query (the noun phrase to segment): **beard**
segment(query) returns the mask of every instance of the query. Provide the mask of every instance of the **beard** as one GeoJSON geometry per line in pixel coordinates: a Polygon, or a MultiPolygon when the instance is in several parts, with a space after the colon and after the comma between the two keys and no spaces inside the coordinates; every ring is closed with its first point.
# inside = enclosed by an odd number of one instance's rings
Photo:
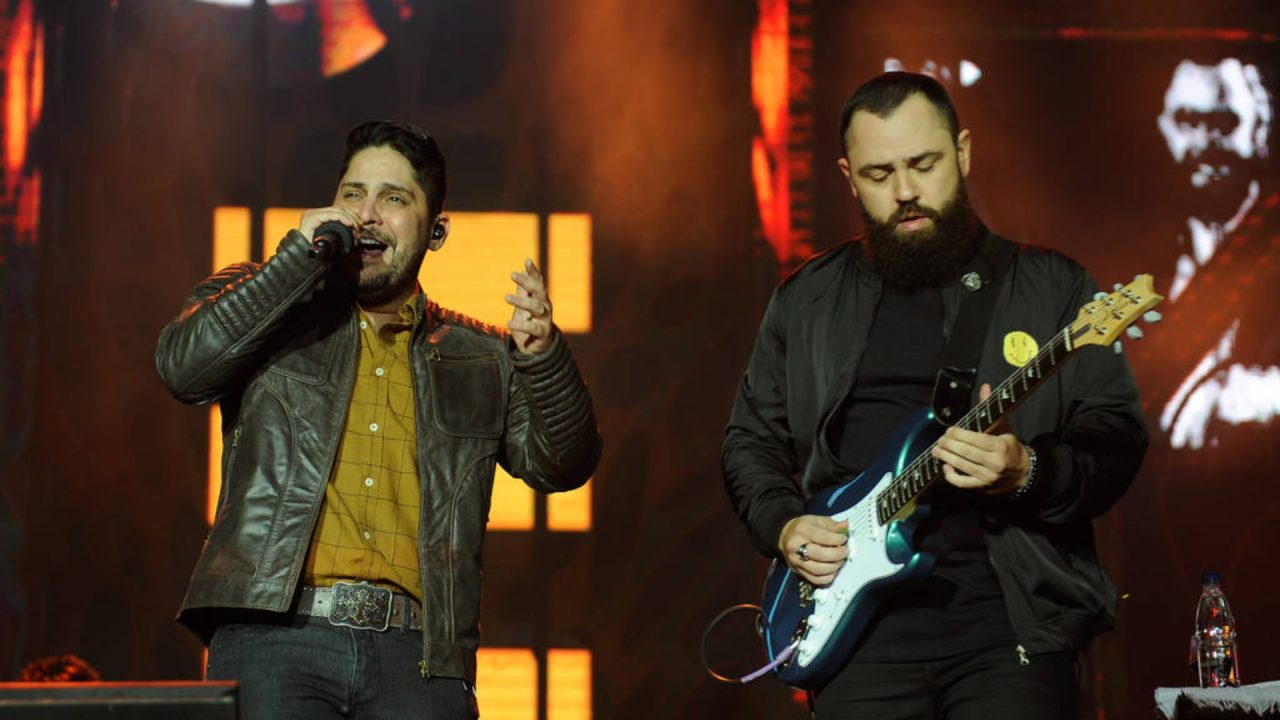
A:
{"type": "Polygon", "coordinates": [[[1219,150],[1188,158],[1178,165],[1179,173],[1185,180],[1178,190],[1177,206],[1183,209],[1187,215],[1196,217],[1202,221],[1225,225],[1241,210],[1250,194],[1253,181],[1264,174],[1251,166],[1234,153],[1219,150]]]}
{"type": "MultiPolygon", "coordinates": [[[[392,262],[374,275],[367,275],[362,265],[362,261],[358,253],[353,256],[360,264],[355,296],[359,305],[366,307],[374,307],[384,305],[410,293],[416,284],[419,270],[427,249],[426,243],[422,243],[417,253],[412,255],[401,250],[408,250],[407,246],[397,245],[392,262]]],[[[388,238],[378,233],[366,233],[366,235],[388,245],[388,238]]]]}
{"type": "Polygon", "coordinates": [[[870,248],[872,266],[889,285],[906,290],[941,286],[957,274],[976,251],[980,224],[971,207],[964,182],[961,178],[952,199],[938,211],[914,202],[900,206],[884,223],[872,217],[859,197],[858,205],[863,218],[870,248]],[[928,228],[912,232],[898,232],[898,224],[904,217],[927,216],[932,222],[928,228]]]}

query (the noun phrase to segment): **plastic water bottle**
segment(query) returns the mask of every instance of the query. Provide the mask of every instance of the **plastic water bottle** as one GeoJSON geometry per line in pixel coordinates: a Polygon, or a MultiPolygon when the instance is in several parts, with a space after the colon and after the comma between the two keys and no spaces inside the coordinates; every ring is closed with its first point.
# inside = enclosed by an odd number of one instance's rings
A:
{"type": "Polygon", "coordinates": [[[1202,590],[1196,613],[1194,630],[1191,640],[1190,665],[1197,675],[1200,687],[1213,687],[1236,686],[1240,685],[1235,620],[1220,586],[1220,575],[1215,571],[1205,571],[1202,576],[1202,590]]]}

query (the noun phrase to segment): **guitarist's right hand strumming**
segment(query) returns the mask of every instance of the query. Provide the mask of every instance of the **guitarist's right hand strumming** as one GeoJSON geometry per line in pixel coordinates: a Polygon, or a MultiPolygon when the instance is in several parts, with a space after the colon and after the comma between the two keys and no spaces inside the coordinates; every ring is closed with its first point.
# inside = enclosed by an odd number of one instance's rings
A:
{"type": "Polygon", "coordinates": [[[828,586],[848,558],[848,522],[837,522],[828,517],[817,515],[801,515],[785,523],[779,539],[778,546],[781,556],[794,571],[814,586],[828,586]]]}

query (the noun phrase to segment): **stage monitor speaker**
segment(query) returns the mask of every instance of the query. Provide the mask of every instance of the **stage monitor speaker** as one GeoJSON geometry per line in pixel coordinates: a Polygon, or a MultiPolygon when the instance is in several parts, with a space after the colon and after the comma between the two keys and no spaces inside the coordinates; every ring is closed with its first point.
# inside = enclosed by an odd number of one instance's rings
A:
{"type": "Polygon", "coordinates": [[[7,720],[107,720],[237,720],[236,686],[234,682],[167,682],[121,682],[15,683],[0,683],[0,719],[7,720]]]}

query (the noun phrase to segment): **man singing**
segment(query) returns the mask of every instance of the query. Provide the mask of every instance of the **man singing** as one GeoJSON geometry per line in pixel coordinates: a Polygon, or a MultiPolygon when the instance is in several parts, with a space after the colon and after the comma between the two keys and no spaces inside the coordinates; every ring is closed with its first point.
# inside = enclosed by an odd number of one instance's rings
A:
{"type": "Polygon", "coordinates": [[[514,307],[508,334],[443,308],[428,299],[416,280],[426,252],[440,249],[449,235],[444,157],[433,137],[405,123],[367,122],[349,132],[333,206],[306,211],[266,263],[231,265],[194,287],[178,317],[161,331],[156,357],[159,374],[176,399],[193,404],[220,402],[223,416],[223,484],[214,523],[190,583],[178,618],[209,642],[208,678],[238,680],[243,718],[474,718],[482,543],[496,462],[539,491],[569,490],[585,483],[595,468],[602,448],[589,395],[553,317],[544,279],[532,261],[513,275],[515,290],[504,299],[514,307]],[[329,248],[312,258],[313,240],[323,222],[348,227],[355,242],[326,229],[329,248]]]}
{"type": "MultiPolygon", "coordinates": [[[[846,482],[866,467],[900,421],[915,409],[930,405],[936,376],[953,343],[980,343],[973,394],[984,397],[1073,319],[1098,288],[1085,270],[1055,251],[1014,244],[989,232],[971,210],[964,181],[971,164],[971,143],[943,86],[927,76],[894,71],[869,80],[852,95],[842,113],[843,156],[838,161],[866,225],[866,239],[842,243],[808,261],[779,285],[769,303],[728,425],[722,458],[728,493],[755,546],[816,586],[829,585],[848,557],[847,524],[805,512],[804,501],[820,489],[846,482]],[[992,308],[975,337],[956,338],[953,332],[966,297],[995,292],[992,308]]],[[[914,536],[916,548],[937,557],[927,580],[884,601],[861,635],[848,661],[814,693],[817,718],[1074,718],[1078,650],[1114,621],[1116,593],[1098,565],[1090,522],[1120,498],[1137,471],[1148,441],[1138,397],[1125,356],[1087,347],[1012,414],[1011,427],[986,435],[951,426],[934,450],[946,477],[923,497],[933,511],[914,536]]]]}

